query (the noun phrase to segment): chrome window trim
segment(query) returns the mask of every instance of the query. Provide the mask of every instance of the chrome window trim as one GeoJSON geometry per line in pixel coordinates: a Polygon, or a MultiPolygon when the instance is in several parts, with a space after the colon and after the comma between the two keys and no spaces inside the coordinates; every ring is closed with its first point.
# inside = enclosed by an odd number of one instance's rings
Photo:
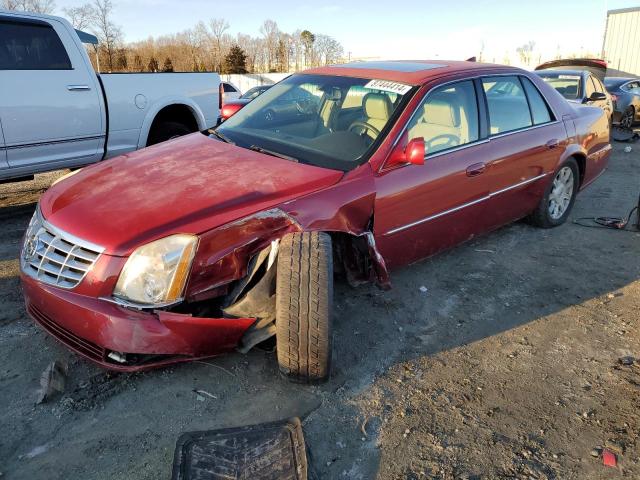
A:
{"type": "MultiPolygon", "coordinates": [[[[424,102],[433,91],[441,87],[457,83],[490,77],[507,76],[523,76],[528,77],[522,73],[517,71],[515,72],[484,74],[476,74],[470,77],[460,78],[444,82],[434,86],[427,91],[422,98],[401,130],[396,137],[392,145],[394,149],[402,137],[407,130],[409,125],[417,114],[424,102]]],[[[548,106],[555,119],[554,121],[536,125],[522,129],[506,132],[502,134],[490,135],[484,138],[479,138],[477,142],[487,141],[498,136],[507,135],[517,133],[531,129],[554,124],[560,123],[559,116],[546,96],[537,86],[533,80],[530,80],[538,91],[548,106]]],[[[424,159],[432,158],[440,151],[430,157],[426,154],[424,159]]],[[[468,143],[459,147],[466,147],[474,144],[468,143]]],[[[479,104],[478,106],[479,110],[482,108],[479,104]]],[[[442,151],[443,152],[449,152],[452,150],[442,151]]]]}
{"type": "Polygon", "coordinates": [[[534,182],[543,178],[549,175],[549,173],[544,173],[537,176],[507,187],[475,200],[436,214],[424,218],[408,224],[397,227],[384,233],[383,236],[389,236],[419,225],[461,210],[488,200],[499,195],[534,182]]]}

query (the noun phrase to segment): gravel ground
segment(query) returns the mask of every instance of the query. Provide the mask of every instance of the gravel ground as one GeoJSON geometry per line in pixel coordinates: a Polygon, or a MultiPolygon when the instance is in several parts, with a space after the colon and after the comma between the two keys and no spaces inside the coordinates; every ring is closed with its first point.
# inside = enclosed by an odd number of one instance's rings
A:
{"type": "MultiPolygon", "coordinates": [[[[176,440],[182,432],[236,426],[301,416],[314,471],[320,479],[485,479],[508,478],[543,479],[595,479],[640,478],[640,234],[584,228],[570,223],[554,230],[539,230],[520,222],[392,275],[394,290],[384,293],[369,285],[354,290],[341,283],[336,286],[335,374],[327,384],[317,387],[290,385],[279,378],[274,353],[258,350],[136,375],[112,375],[74,356],[34,325],[25,314],[20,293],[17,256],[22,235],[39,195],[61,171],[23,183],[0,185],[0,343],[2,363],[0,367],[0,471],[3,479],[168,479],[176,440]],[[55,358],[69,364],[66,392],[46,404],[34,404],[41,373],[55,358]],[[617,455],[617,468],[603,466],[599,449],[608,448],[617,455]],[[216,397],[198,397],[193,389],[205,390],[216,397]]],[[[617,144],[609,171],[577,199],[572,218],[599,215],[625,215],[637,200],[640,187],[640,144],[627,154],[617,144]]]]}

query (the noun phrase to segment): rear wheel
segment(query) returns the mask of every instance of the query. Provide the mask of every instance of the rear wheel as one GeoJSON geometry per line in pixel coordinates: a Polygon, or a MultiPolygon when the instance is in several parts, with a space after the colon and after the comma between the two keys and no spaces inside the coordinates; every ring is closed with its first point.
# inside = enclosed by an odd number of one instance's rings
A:
{"type": "Polygon", "coordinates": [[[575,159],[570,158],[560,166],[554,174],[553,180],[547,188],[543,197],[535,211],[530,216],[531,222],[535,225],[544,228],[551,228],[563,224],[568,217],[575,201],[579,185],[579,169],[575,159]]]}
{"type": "Polygon", "coordinates": [[[627,129],[631,129],[633,125],[635,117],[635,111],[633,106],[629,106],[623,113],[620,122],[620,127],[627,129]]]}
{"type": "Polygon", "coordinates": [[[192,132],[187,126],[179,122],[169,121],[165,121],[154,127],[152,131],[150,132],[147,144],[149,146],[188,134],[192,132]]]}
{"type": "Polygon", "coordinates": [[[326,380],[330,374],[331,354],[331,315],[333,296],[333,264],[331,238],[328,234],[319,232],[303,232],[286,235],[280,243],[277,267],[276,298],[276,332],[277,356],[281,373],[293,382],[308,383],[316,383],[326,380]]]}

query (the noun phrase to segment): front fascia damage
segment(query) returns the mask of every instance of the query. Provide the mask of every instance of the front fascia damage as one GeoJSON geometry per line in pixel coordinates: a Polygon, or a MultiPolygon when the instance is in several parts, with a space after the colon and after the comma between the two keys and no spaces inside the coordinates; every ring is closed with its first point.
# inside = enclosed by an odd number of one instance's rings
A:
{"type": "Polygon", "coordinates": [[[275,302],[276,260],[280,238],[289,233],[304,231],[323,231],[332,234],[337,269],[342,270],[351,285],[374,281],[383,289],[390,288],[389,277],[384,260],[377,250],[373,233],[373,208],[375,195],[372,176],[361,171],[370,167],[366,164],[347,175],[342,181],[330,188],[285,203],[280,206],[239,220],[201,235],[199,248],[193,264],[191,276],[185,296],[185,302],[175,313],[183,312],[198,316],[218,315],[230,319],[255,319],[244,334],[237,349],[244,352],[275,334],[275,302]]]}

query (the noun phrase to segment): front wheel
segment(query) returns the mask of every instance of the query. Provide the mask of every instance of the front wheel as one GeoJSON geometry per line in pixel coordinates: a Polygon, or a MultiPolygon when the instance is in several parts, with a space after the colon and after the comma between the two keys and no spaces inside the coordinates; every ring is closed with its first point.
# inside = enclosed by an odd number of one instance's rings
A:
{"type": "Polygon", "coordinates": [[[276,333],[277,357],[281,373],[293,382],[308,383],[317,383],[325,380],[329,377],[331,360],[331,321],[333,294],[333,263],[331,238],[328,234],[320,232],[289,233],[282,239],[279,248],[277,264],[276,299],[276,333]]]}
{"type": "Polygon", "coordinates": [[[556,227],[566,222],[574,203],[579,186],[579,170],[575,159],[570,158],[559,167],[554,174],[553,180],[547,188],[543,197],[535,210],[530,217],[532,223],[538,227],[547,228],[556,227]]]}

